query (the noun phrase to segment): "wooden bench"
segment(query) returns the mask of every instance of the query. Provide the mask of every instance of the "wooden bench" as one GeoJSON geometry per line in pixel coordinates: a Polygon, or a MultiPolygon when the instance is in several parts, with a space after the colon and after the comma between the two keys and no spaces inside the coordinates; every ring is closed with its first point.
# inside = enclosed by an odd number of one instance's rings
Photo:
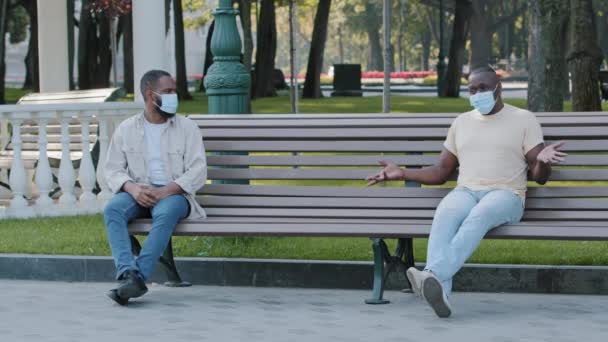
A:
{"type": "MultiPolygon", "coordinates": [[[[403,166],[415,168],[435,163],[448,129],[456,114],[394,114],[386,115],[191,115],[200,127],[208,153],[209,179],[218,182],[247,181],[251,184],[207,184],[201,190],[197,199],[208,213],[208,220],[180,222],[174,235],[241,236],[355,237],[372,238],[375,266],[372,298],[367,303],[384,303],[383,294],[385,280],[389,273],[396,270],[403,272],[414,263],[412,238],[427,238],[435,208],[451,188],[422,187],[418,184],[395,182],[384,187],[366,188],[363,178],[379,170],[377,160],[389,159],[403,166]],[[398,239],[396,253],[390,254],[384,238],[398,239]]],[[[547,141],[566,140],[565,149],[570,155],[564,164],[554,169],[549,186],[531,188],[528,194],[527,209],[522,223],[503,226],[491,231],[486,237],[500,239],[608,240],[608,113],[538,113],[547,141]]],[[[161,260],[172,284],[180,284],[181,280],[174,265],[171,243],[161,260]]],[[[151,227],[150,220],[137,220],[128,228],[131,234],[146,234],[151,227]]]]}
{"type": "MultiPolygon", "coordinates": [[[[81,90],[52,93],[31,93],[24,96],[17,103],[21,105],[40,104],[46,105],[72,103],[95,103],[115,101],[127,95],[123,88],[104,88],[102,89],[81,90]]],[[[37,120],[28,120],[21,126],[23,145],[22,155],[25,168],[31,172],[35,169],[39,158],[39,148],[38,144],[39,126],[37,120]]],[[[48,123],[46,131],[49,144],[47,144],[49,161],[52,168],[59,168],[62,153],[61,134],[61,123],[55,120],[48,123]]],[[[82,141],[80,122],[75,119],[69,124],[70,140],[70,157],[73,162],[73,167],[78,169],[82,155],[81,145],[82,141]]],[[[8,134],[8,143],[0,147],[0,169],[9,170],[13,160],[13,150],[6,122],[3,122],[2,134],[8,134]]],[[[92,148],[94,164],[97,165],[99,147],[97,141],[98,126],[96,121],[91,121],[89,125],[89,143],[92,148]]],[[[10,189],[9,185],[0,180],[0,185],[10,189]]]]}

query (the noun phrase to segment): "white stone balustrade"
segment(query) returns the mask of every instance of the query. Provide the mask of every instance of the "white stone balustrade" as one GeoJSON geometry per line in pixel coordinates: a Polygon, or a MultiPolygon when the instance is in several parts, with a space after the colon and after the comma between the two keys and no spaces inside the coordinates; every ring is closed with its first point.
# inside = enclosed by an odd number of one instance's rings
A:
{"type": "Polygon", "coordinates": [[[5,193],[10,193],[10,198],[0,199],[0,218],[26,218],[44,216],[91,214],[101,212],[107,202],[112,196],[104,177],[102,167],[95,169],[92,153],[91,136],[96,136],[99,143],[99,165],[104,162],[114,125],[127,118],[143,110],[143,104],[131,102],[115,102],[110,103],[55,104],[51,105],[0,105],[0,182],[10,185],[10,189],[3,189],[5,193]],[[58,170],[53,175],[55,165],[48,160],[50,156],[60,159],[58,170]],[[28,188],[34,188],[37,196],[29,198],[28,188]],[[97,124],[98,132],[90,131],[91,124],[97,124]],[[78,171],[74,169],[74,165],[79,165],[78,171]],[[35,171],[33,179],[30,174],[35,171]],[[57,184],[53,181],[55,175],[57,184]]]}

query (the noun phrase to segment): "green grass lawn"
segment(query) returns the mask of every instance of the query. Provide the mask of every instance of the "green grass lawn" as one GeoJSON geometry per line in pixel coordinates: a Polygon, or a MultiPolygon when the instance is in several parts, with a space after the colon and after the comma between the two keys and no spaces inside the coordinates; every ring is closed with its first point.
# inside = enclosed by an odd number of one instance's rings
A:
{"type": "MultiPolygon", "coordinates": [[[[336,238],[236,238],[176,237],[175,242],[176,254],[180,256],[270,258],[337,260],[372,260],[371,245],[369,239],[336,238]]],[[[23,220],[5,220],[0,222],[0,253],[66,254],[71,255],[110,255],[101,215],[89,216],[23,220]]],[[[469,261],[474,263],[580,265],[608,265],[608,242],[486,240],[469,261]]],[[[301,100],[300,107],[302,113],[371,113],[380,112],[382,97],[368,97],[364,98],[328,98],[316,100],[301,100]]],[[[467,99],[440,99],[431,97],[392,96],[392,112],[462,112],[470,109],[467,99]]],[[[257,100],[252,103],[254,113],[286,113],[290,110],[288,96],[257,100]]],[[[196,100],[180,102],[180,113],[207,113],[207,98],[201,94],[194,94],[196,100]]],[[[415,253],[417,261],[424,261],[426,252],[426,239],[420,239],[415,241],[415,253]]],[[[25,94],[23,90],[7,89],[7,101],[12,104],[25,94]]],[[[526,107],[526,100],[508,100],[507,102],[520,107],[526,107]]],[[[566,111],[571,109],[570,103],[565,103],[566,111]]]]}
{"type": "MultiPolygon", "coordinates": [[[[202,257],[271,258],[333,260],[362,260],[367,261],[372,260],[371,243],[368,239],[356,238],[249,238],[175,237],[175,252],[179,256],[202,257]]],[[[0,253],[64,254],[69,255],[111,255],[106,239],[102,216],[89,216],[23,220],[6,220],[1,223],[0,253]]],[[[572,265],[608,265],[608,242],[580,242],[497,240],[485,240],[469,262],[479,263],[572,265]]],[[[415,244],[415,254],[417,262],[425,260],[427,239],[416,239],[415,244]]],[[[394,240],[388,243],[394,248],[394,240]]]]}

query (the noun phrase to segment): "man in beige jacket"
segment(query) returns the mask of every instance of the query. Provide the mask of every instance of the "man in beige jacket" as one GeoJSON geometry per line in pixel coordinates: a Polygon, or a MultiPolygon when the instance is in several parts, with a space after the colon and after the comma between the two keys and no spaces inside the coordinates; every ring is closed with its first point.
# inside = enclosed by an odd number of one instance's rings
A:
{"type": "Polygon", "coordinates": [[[196,191],[205,184],[207,174],[205,153],[200,132],[196,123],[176,114],[178,102],[174,78],[166,72],[152,69],[141,78],[141,91],[146,105],[143,112],[122,122],[116,130],[109,147],[104,167],[106,179],[110,188],[115,195],[105,207],[104,220],[116,268],[116,278],[122,281],[121,285],[109,292],[108,296],[121,305],[126,305],[129,299],[143,296],[147,291],[146,282],[167,245],[178,222],[185,218],[205,218],[205,212],[195,200],[196,191]],[[145,217],[152,218],[152,228],[138,258],[133,255],[127,227],[130,221],[145,217]]]}

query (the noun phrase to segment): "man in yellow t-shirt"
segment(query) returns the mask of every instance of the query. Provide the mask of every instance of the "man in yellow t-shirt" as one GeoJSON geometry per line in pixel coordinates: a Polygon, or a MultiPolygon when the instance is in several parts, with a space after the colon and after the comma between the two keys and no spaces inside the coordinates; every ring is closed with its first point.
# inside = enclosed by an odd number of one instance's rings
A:
{"type": "Polygon", "coordinates": [[[504,103],[501,97],[502,86],[494,70],[489,67],[474,69],[469,78],[470,103],[476,109],[458,116],[451,125],[437,165],[419,169],[402,169],[390,161],[379,161],[385,169],[367,179],[369,185],[388,180],[408,180],[430,185],[444,184],[452,173],[459,169],[457,187],[444,198],[437,208],[433,221],[428,246],[427,263],[423,272],[412,267],[406,272],[413,291],[427,301],[439,317],[451,316],[451,308],[448,300],[452,286],[452,279],[472,254],[488,231],[500,225],[519,222],[523,215],[526,190],[528,180],[545,185],[551,173],[551,164],[562,162],[566,156],[560,149],[564,143],[545,145],[541,128],[534,114],[504,103]]]}

